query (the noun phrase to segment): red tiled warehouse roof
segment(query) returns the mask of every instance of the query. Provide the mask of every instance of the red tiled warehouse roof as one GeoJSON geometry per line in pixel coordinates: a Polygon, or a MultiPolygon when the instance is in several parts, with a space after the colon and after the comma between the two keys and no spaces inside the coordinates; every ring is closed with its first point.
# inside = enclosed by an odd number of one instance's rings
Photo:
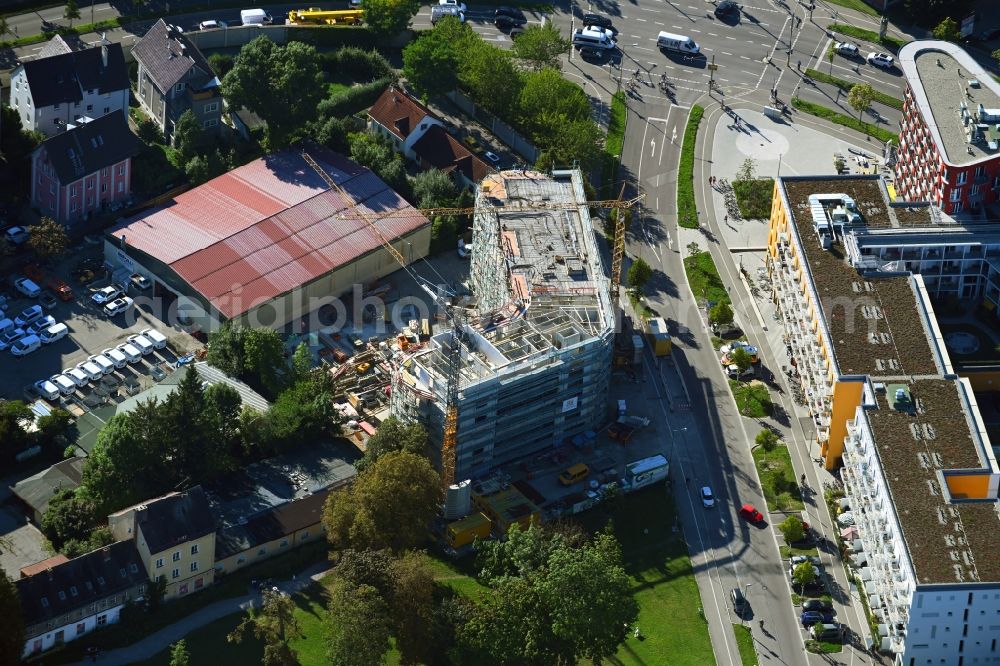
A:
{"type": "MultiPolygon", "coordinates": [[[[182,194],[165,204],[118,224],[108,232],[116,238],[125,236],[126,244],[166,264],[228,318],[235,317],[268,300],[288,292],[380,247],[380,241],[362,218],[310,168],[297,151],[287,150],[249,163],[182,194]]],[[[373,219],[391,212],[392,216],[375,222],[384,237],[394,239],[429,224],[428,220],[369,170],[329,151],[310,148],[310,154],[336,183],[348,193],[361,210],[373,219]]]]}

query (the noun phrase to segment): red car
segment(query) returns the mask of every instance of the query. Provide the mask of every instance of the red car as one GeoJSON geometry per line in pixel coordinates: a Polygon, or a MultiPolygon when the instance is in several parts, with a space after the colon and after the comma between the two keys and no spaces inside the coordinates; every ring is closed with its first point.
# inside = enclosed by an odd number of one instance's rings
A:
{"type": "Polygon", "coordinates": [[[739,513],[740,517],[752,523],[759,523],[763,521],[764,517],[752,504],[745,504],[740,508],[739,513]]]}
{"type": "Polygon", "coordinates": [[[56,277],[51,279],[47,286],[57,295],[60,300],[65,301],[69,301],[73,299],[74,293],[69,285],[61,279],[56,277]]]}

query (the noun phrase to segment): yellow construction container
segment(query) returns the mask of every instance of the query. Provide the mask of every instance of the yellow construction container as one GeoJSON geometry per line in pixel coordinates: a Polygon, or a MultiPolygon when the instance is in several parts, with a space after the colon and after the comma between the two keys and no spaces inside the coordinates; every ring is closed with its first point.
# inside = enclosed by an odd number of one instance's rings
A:
{"type": "Polygon", "coordinates": [[[477,512],[449,524],[446,530],[446,541],[451,548],[457,549],[470,544],[477,539],[483,539],[488,538],[492,530],[492,524],[489,518],[481,512],[477,512]]]}
{"type": "Polygon", "coordinates": [[[649,339],[651,348],[656,356],[662,356],[669,355],[672,350],[672,341],[667,329],[667,325],[664,319],[659,317],[646,320],[646,332],[649,339]]]}

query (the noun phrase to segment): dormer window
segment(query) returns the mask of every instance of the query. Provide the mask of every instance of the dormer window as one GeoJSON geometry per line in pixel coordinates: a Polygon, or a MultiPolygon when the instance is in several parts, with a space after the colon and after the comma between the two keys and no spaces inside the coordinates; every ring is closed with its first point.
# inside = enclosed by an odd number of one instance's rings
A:
{"type": "Polygon", "coordinates": [[[179,93],[184,91],[185,84],[182,82],[175,85],[175,92],[179,93]]]}

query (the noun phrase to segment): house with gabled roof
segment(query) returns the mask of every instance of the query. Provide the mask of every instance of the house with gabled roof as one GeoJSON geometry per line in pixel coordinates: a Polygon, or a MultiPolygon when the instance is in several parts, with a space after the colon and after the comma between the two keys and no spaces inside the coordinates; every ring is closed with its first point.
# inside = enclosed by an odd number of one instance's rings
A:
{"type": "Polygon", "coordinates": [[[181,28],[171,25],[160,19],[134,46],[132,54],[138,64],[136,96],[142,107],[168,139],[172,138],[176,121],[189,108],[207,132],[218,132],[224,107],[220,81],[201,52],[183,33],[181,28]]]}
{"type": "Polygon", "coordinates": [[[11,77],[10,106],[18,112],[23,128],[51,136],[64,131],[80,116],[96,117],[118,112],[124,116],[128,109],[130,88],[127,69],[121,43],[112,43],[105,38],[96,47],[75,51],[60,37],[44,47],[39,57],[21,63],[14,70],[11,77]]]}
{"type": "Polygon", "coordinates": [[[67,131],[55,135],[42,142],[32,154],[31,203],[43,214],[63,224],[69,225],[89,218],[92,213],[119,208],[131,195],[132,158],[140,152],[141,142],[131,131],[124,113],[113,112],[95,119],[83,116],[67,126],[67,131]]]}

